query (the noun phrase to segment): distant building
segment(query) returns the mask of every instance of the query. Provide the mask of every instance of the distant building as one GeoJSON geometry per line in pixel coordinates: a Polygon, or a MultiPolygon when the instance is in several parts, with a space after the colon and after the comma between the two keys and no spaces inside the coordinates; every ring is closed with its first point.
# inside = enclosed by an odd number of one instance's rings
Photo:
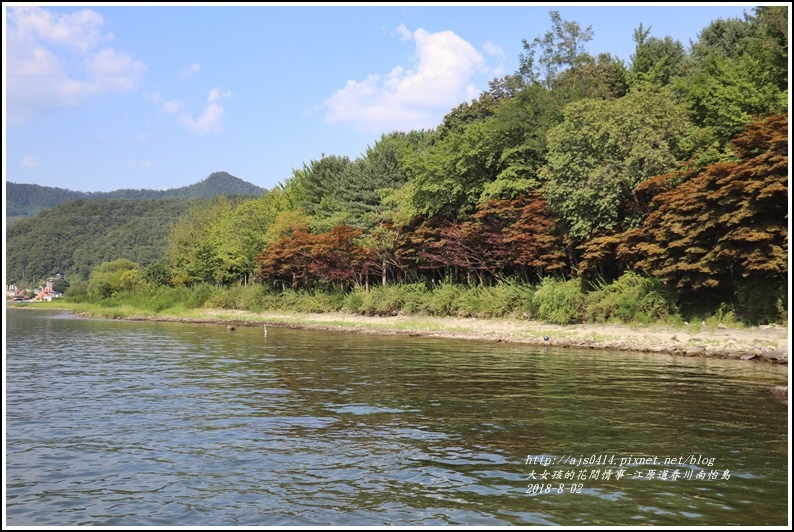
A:
{"type": "Polygon", "coordinates": [[[63,294],[55,291],[53,287],[53,283],[57,280],[62,278],[61,274],[57,274],[53,277],[48,278],[45,286],[41,288],[36,298],[37,300],[42,301],[50,301],[54,298],[62,297],[63,294]]]}

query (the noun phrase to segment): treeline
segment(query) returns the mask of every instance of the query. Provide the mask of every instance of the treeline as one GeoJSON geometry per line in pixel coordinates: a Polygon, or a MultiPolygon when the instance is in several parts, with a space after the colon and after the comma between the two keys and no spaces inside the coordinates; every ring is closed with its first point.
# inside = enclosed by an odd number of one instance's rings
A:
{"type": "MultiPolygon", "coordinates": [[[[246,287],[256,280],[268,293],[365,294],[404,286],[488,288],[508,285],[548,287],[544,310],[533,295],[539,315],[570,305],[573,321],[600,312],[594,299],[587,314],[581,308],[589,293],[626,285],[650,287],[650,294],[674,293],[678,312],[729,309],[747,321],[785,319],[787,298],[788,126],[788,7],[763,6],[743,19],[715,20],[688,49],[675,39],[654,37],[641,25],[635,32],[635,52],[627,64],[605,53],[594,57],[585,50],[593,31],[551,13],[551,30],[523,43],[519,72],[494,80],[476,100],[458,105],[435,130],[385,134],[356,160],[329,154],[302,166],[287,180],[258,198],[234,203],[223,197],[194,207],[178,219],[167,236],[163,258],[140,271],[140,284],[123,288],[152,292],[157,287],[246,287]]],[[[622,301],[631,291],[615,288],[622,301]]]]}
{"type": "Polygon", "coordinates": [[[519,72],[494,81],[479,98],[454,108],[435,130],[385,134],[357,160],[326,154],[295,171],[292,177],[261,198],[233,206],[216,201],[181,218],[170,236],[164,264],[174,285],[247,283],[253,279],[272,287],[310,290],[405,283],[489,285],[511,279],[538,285],[546,276],[579,277],[593,286],[633,272],[658,279],[677,292],[682,306],[727,304],[745,315],[777,314],[786,294],[787,272],[788,75],[786,7],[760,7],[744,19],[717,20],[704,30],[688,50],[674,39],[651,37],[649,28],[637,27],[635,52],[628,65],[604,53],[594,58],[585,51],[592,32],[551,12],[552,30],[523,44],[519,72]]]}
{"type": "Polygon", "coordinates": [[[225,172],[215,172],[200,182],[184,187],[165,190],[137,189],[121,189],[109,192],[80,192],[62,188],[9,182],[6,186],[6,219],[16,221],[20,218],[34,215],[42,210],[51,208],[76,199],[114,199],[149,200],[176,197],[186,199],[208,199],[218,195],[259,196],[266,190],[246,182],[225,172]]]}

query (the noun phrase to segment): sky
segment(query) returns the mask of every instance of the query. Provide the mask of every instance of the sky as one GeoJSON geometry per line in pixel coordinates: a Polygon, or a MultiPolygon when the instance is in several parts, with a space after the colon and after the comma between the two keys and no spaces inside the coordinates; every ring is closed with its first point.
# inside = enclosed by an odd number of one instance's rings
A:
{"type": "Polygon", "coordinates": [[[450,110],[488,90],[488,81],[517,72],[523,44],[551,30],[550,11],[595,33],[585,50],[595,57],[604,51],[629,62],[634,50],[633,32],[642,24],[653,37],[677,39],[687,48],[714,19],[743,18],[757,3],[656,4],[486,3],[261,4],[36,4],[8,2],[3,4],[3,187],[8,182],[35,184],[87,192],[102,192],[126,188],[159,190],[192,185],[220,170],[268,190],[288,181],[296,171],[328,154],[358,159],[385,134],[395,131],[436,128],[450,110]]]}

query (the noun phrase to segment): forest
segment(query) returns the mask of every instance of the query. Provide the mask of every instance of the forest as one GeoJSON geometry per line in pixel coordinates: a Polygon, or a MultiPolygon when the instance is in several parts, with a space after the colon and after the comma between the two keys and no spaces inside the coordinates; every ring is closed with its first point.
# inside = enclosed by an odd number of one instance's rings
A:
{"type": "MultiPolygon", "coordinates": [[[[657,38],[643,25],[634,30],[635,51],[627,63],[604,52],[594,57],[586,51],[594,32],[551,11],[549,32],[521,42],[518,72],[490,81],[488,90],[451,110],[434,130],[385,133],[357,159],[325,154],[295,170],[290,178],[256,198],[221,197],[191,204],[168,227],[161,250],[141,242],[151,253],[135,253],[136,242],[106,255],[98,273],[79,267],[68,272],[81,289],[72,293],[104,298],[125,290],[151,294],[163,289],[258,287],[261,294],[364,294],[393,287],[476,290],[520,285],[553,300],[551,287],[575,286],[579,296],[637,283],[662,296],[669,311],[686,314],[726,309],[747,322],[787,320],[788,232],[788,7],[763,5],[740,19],[716,19],[687,46],[669,37],[657,38]],[[115,288],[108,274],[124,270],[126,282],[115,288]],[[102,277],[102,290],[89,290],[102,277]]],[[[598,318],[598,302],[592,299],[587,312],[569,312],[558,321],[569,322],[598,318]]]]}

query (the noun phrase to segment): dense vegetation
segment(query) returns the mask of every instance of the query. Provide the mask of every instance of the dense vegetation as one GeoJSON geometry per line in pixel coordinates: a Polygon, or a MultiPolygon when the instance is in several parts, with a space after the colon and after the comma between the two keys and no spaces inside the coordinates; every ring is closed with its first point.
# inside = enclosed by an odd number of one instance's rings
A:
{"type": "Polygon", "coordinates": [[[124,257],[143,265],[162,258],[170,226],[190,207],[190,200],[175,198],[144,201],[128,200],[74,200],[20,221],[6,228],[6,274],[9,281],[21,286],[27,286],[60,272],[71,281],[86,280],[93,269],[102,263],[124,257]]]}
{"type": "Polygon", "coordinates": [[[266,190],[223,172],[214,172],[203,180],[190,186],[164,190],[134,189],[122,189],[109,192],[81,192],[60,188],[10,182],[6,183],[6,216],[9,221],[16,221],[20,218],[34,215],[42,210],[51,208],[76,199],[126,199],[149,200],[173,197],[188,199],[211,198],[219,195],[256,196],[263,194],[266,190]]]}
{"type": "Polygon", "coordinates": [[[133,262],[105,266],[71,291],[74,297],[102,298],[110,306],[132,301],[153,311],[192,304],[247,309],[286,308],[298,300],[303,310],[343,310],[373,314],[416,312],[482,316],[515,315],[566,323],[587,320],[665,320],[700,315],[733,315],[749,323],[787,319],[788,105],[787,6],[764,6],[740,19],[714,21],[688,49],[674,39],[652,37],[642,25],[635,32],[636,49],[628,64],[605,53],[594,58],[585,51],[593,32],[552,12],[550,32],[523,42],[519,72],[494,80],[480,98],[453,108],[435,130],[386,133],[358,159],[329,155],[303,165],[291,178],[257,198],[234,202],[225,197],[198,204],[174,221],[166,238],[162,259],[144,265],[128,255],[116,255],[133,262]]]}

